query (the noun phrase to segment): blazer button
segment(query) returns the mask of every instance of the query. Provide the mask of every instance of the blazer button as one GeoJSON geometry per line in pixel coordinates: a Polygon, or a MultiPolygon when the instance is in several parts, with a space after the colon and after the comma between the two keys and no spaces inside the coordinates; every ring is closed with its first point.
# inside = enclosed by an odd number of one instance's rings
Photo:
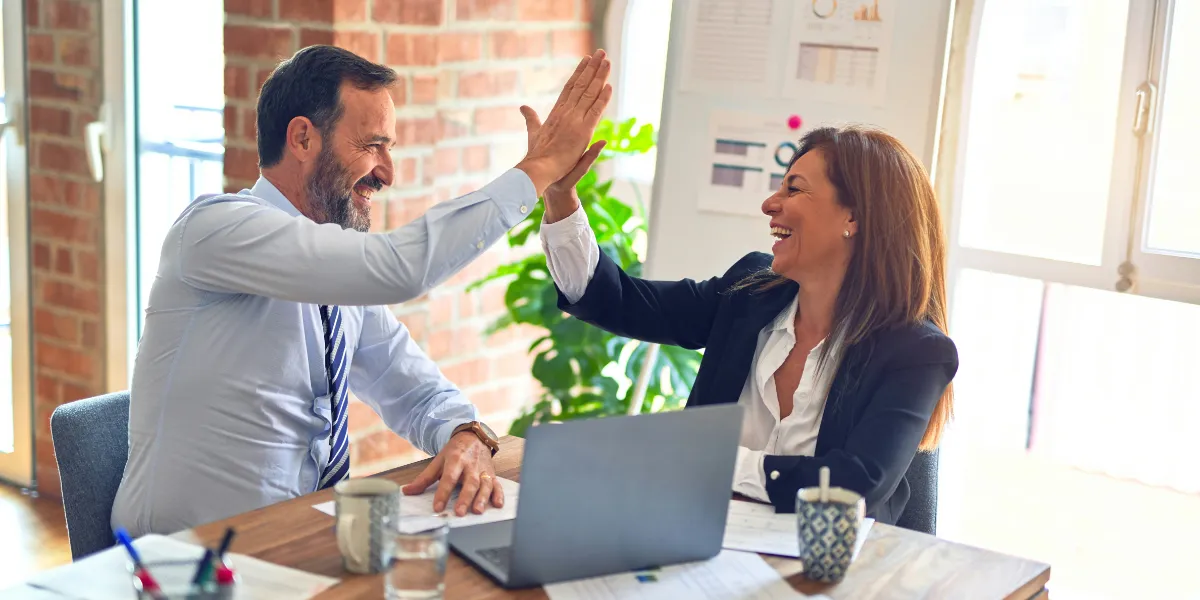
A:
{"type": "Polygon", "coordinates": [[[484,245],[484,243],[483,241],[479,241],[476,245],[477,249],[483,249],[484,245]]]}
{"type": "Polygon", "coordinates": [[[773,470],[770,474],[771,481],[772,480],[777,480],[780,475],[779,471],[775,470],[773,470]]]}

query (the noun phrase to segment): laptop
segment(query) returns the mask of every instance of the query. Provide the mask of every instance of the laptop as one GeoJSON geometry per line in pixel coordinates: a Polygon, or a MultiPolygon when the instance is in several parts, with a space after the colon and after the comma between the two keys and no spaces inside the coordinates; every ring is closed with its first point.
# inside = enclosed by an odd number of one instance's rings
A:
{"type": "Polygon", "coordinates": [[[738,404],[727,404],[645,415],[614,417],[537,426],[527,431],[516,519],[451,529],[448,540],[454,551],[506,588],[520,588],[711,558],[721,551],[744,409],[738,404]]]}

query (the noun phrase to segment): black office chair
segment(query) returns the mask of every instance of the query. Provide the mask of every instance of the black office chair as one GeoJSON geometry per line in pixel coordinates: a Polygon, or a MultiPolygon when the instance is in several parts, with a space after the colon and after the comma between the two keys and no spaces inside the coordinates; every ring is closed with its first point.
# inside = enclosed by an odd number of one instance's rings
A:
{"type": "Polygon", "coordinates": [[[910,497],[903,512],[896,523],[897,526],[932,535],[936,535],[938,489],[938,450],[931,453],[918,452],[907,470],[906,477],[910,487],[910,497]]]}

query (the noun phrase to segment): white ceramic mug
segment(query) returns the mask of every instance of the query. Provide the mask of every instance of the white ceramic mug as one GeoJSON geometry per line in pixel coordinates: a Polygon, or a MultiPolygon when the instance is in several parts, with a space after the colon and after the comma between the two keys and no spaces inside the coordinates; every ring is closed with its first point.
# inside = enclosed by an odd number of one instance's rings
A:
{"type": "Polygon", "coordinates": [[[362,574],[383,572],[387,565],[387,543],[386,523],[398,516],[400,486],[393,482],[380,479],[355,479],[343,481],[335,485],[336,536],[338,547],[343,559],[343,566],[349,572],[362,574]]]}

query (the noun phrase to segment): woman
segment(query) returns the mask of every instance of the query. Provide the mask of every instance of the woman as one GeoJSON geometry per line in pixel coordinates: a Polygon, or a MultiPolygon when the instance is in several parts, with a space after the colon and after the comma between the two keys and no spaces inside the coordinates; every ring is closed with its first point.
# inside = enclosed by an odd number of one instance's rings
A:
{"type": "Polygon", "coordinates": [[[952,379],[958,367],[957,349],[946,333],[945,242],[935,195],[924,167],[896,138],[877,130],[849,127],[816,129],[804,136],[780,188],[761,204],[775,242],[771,254],[749,253],[722,275],[705,281],[658,282],[629,277],[600,251],[572,189],[596,153],[590,152],[574,172],[547,191],[542,240],[563,311],[623,337],[706,350],[688,405],[738,402],[746,407],[733,491],[771,503],[780,511],[793,511],[797,489],[818,485],[819,467],[830,467],[831,483],[863,494],[869,516],[893,525],[903,512],[911,490],[904,476],[917,451],[933,451],[952,412],[952,379]]]}

